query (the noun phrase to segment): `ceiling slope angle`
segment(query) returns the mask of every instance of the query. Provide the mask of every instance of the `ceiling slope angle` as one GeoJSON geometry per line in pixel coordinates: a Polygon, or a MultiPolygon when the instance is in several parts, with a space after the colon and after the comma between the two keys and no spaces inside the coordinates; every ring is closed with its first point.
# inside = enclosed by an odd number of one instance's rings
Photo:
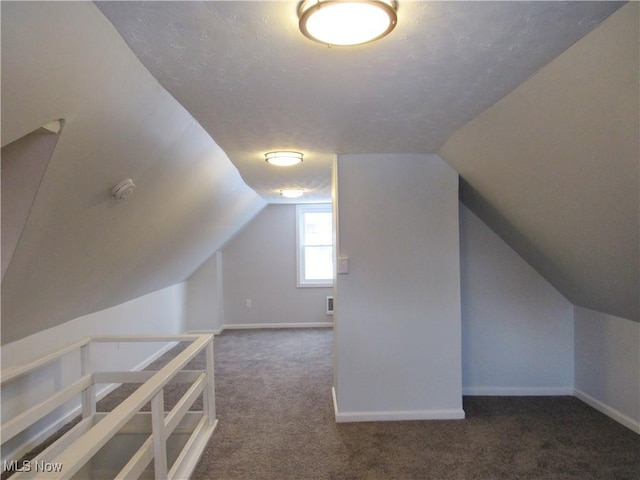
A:
{"type": "Polygon", "coordinates": [[[2,141],[4,146],[58,117],[65,122],[2,283],[2,343],[7,343],[69,320],[119,304],[184,280],[267,203],[243,182],[229,158],[190,114],[149,74],[101,12],[90,2],[2,2],[2,141]],[[121,203],[111,198],[110,189],[127,176],[138,185],[134,195],[121,203]]]}
{"type": "Polygon", "coordinates": [[[57,120],[47,124],[24,136],[2,147],[0,156],[1,160],[2,205],[4,209],[1,216],[2,230],[1,240],[2,244],[2,277],[3,279],[12,258],[41,182],[65,121],[57,120]]]}
{"type": "Polygon", "coordinates": [[[515,90],[454,134],[439,153],[461,174],[461,199],[480,217],[568,299],[575,305],[640,322],[640,90],[640,4],[630,2],[515,90]]]}
{"type": "Polygon", "coordinates": [[[280,189],[293,186],[304,188],[307,201],[330,200],[330,165],[335,154],[362,153],[436,153],[454,132],[515,88],[619,8],[622,2],[399,2],[397,26],[388,36],[366,45],[330,48],[304,37],[298,28],[297,1],[131,2],[106,2],[96,2],[148,70],[204,127],[235,163],[245,181],[269,202],[281,202],[280,189]],[[275,150],[295,150],[305,153],[305,162],[289,169],[273,169],[263,161],[263,153],[275,150]]]}

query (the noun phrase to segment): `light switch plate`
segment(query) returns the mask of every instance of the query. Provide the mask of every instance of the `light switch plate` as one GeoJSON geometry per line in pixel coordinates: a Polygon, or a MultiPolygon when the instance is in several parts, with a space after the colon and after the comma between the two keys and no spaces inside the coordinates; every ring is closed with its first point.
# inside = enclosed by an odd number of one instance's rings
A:
{"type": "Polygon", "coordinates": [[[348,274],[349,272],[349,258],[347,257],[338,257],[338,264],[337,273],[340,274],[348,274]]]}

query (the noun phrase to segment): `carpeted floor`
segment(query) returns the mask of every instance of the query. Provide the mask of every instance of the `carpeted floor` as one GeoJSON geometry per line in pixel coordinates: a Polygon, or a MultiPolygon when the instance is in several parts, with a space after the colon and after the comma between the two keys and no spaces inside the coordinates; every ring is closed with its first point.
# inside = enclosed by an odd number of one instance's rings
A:
{"type": "Polygon", "coordinates": [[[465,397],[464,404],[467,419],[457,421],[424,421],[335,424],[331,395],[332,373],[332,331],[327,329],[289,330],[226,331],[215,339],[217,413],[220,423],[194,474],[193,479],[257,480],[319,479],[640,479],[640,436],[572,397],[465,397]]]}
{"type": "MultiPolygon", "coordinates": [[[[288,329],[284,330],[228,330],[215,338],[216,399],[219,424],[193,475],[194,480],[227,480],[376,479],[393,480],[416,479],[545,479],[640,479],[640,436],[572,397],[464,397],[465,420],[384,422],[335,424],[331,396],[332,374],[332,331],[328,329],[288,329]]],[[[98,411],[109,411],[135,386],[122,386],[100,402],[98,411]]],[[[169,409],[186,388],[175,386],[165,389],[165,403],[169,409]]],[[[148,368],[156,369],[173,357],[181,347],[177,347],[148,368]]],[[[204,359],[200,355],[188,368],[204,366],[204,359]]]]}

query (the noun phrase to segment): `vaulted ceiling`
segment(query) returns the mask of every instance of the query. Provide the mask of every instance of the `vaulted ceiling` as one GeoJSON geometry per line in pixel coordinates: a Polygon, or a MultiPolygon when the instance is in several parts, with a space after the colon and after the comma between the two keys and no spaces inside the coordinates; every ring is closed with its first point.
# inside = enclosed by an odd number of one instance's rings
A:
{"type": "Polygon", "coordinates": [[[460,173],[462,180],[461,199],[472,209],[569,300],[576,305],[638,321],[640,313],[640,60],[639,12],[637,3],[628,5],[614,14],[602,28],[596,29],[504,98],[452,135],[439,153],[460,173]]]}
{"type": "Polygon", "coordinates": [[[103,2],[97,3],[141,61],[174,97],[184,105],[223,148],[248,184],[269,202],[284,202],[278,191],[287,185],[306,188],[306,201],[329,200],[330,158],[342,153],[439,153],[462,174],[462,199],[574,304],[638,320],[640,291],[638,240],[638,157],[637,42],[631,41],[638,16],[634,6],[622,10],[608,31],[616,31],[612,37],[593,33],[595,40],[582,37],[622,6],[620,2],[399,2],[398,25],[390,36],[372,44],[351,48],[327,47],[304,38],[297,29],[295,2],[103,2]],[[307,155],[304,164],[293,169],[274,169],[261,160],[264,152],[275,149],[299,149],[307,155]]]}
{"type": "Polygon", "coordinates": [[[305,39],[297,28],[296,1],[143,2],[106,2],[96,2],[151,74],[197,119],[229,156],[249,186],[270,202],[280,202],[279,189],[289,184],[307,188],[306,201],[329,199],[330,160],[338,153],[437,153],[451,134],[508,93],[583,36],[622,4],[613,2],[399,2],[398,24],[390,36],[374,43],[351,48],[329,47],[305,39]],[[306,160],[300,167],[283,172],[265,165],[263,153],[278,148],[304,151],[306,160]]]}
{"type": "Polygon", "coordinates": [[[2,147],[56,119],[66,120],[2,282],[3,343],[183,280],[268,202],[281,202],[280,187],[297,186],[307,189],[306,201],[328,201],[331,158],[342,153],[438,153],[462,174],[462,199],[573,303],[638,320],[640,208],[638,189],[638,5],[610,2],[400,2],[398,26],[387,39],[355,48],[329,48],[304,38],[297,29],[296,2],[2,2],[2,147]],[[306,153],[303,165],[290,169],[273,169],[262,160],[265,151],[292,148],[306,153]],[[115,204],[108,190],[123,177],[133,177],[138,187],[132,199],[115,204]]]}
{"type": "MultiPolygon", "coordinates": [[[[27,216],[2,281],[2,343],[6,343],[75,318],[95,312],[185,280],[216,250],[267,203],[245,184],[226,155],[190,114],[149,74],[96,7],[90,2],[2,2],[2,149],[53,120],[64,119],[64,124],[27,216]],[[131,197],[119,203],[110,196],[111,188],[127,176],[133,178],[137,188],[131,197]]],[[[16,204],[3,187],[2,210],[12,211],[16,204]]],[[[3,256],[7,253],[3,237],[3,256]]]]}

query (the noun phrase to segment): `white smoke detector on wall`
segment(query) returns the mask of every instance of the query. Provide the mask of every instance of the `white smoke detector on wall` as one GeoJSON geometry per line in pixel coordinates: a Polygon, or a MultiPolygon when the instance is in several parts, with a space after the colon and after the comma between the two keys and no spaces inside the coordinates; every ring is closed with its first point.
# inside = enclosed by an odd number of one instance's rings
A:
{"type": "Polygon", "coordinates": [[[129,178],[123,180],[116,185],[112,188],[111,193],[112,197],[118,201],[122,201],[128,198],[133,193],[135,189],[135,185],[131,179],[129,178]]]}

